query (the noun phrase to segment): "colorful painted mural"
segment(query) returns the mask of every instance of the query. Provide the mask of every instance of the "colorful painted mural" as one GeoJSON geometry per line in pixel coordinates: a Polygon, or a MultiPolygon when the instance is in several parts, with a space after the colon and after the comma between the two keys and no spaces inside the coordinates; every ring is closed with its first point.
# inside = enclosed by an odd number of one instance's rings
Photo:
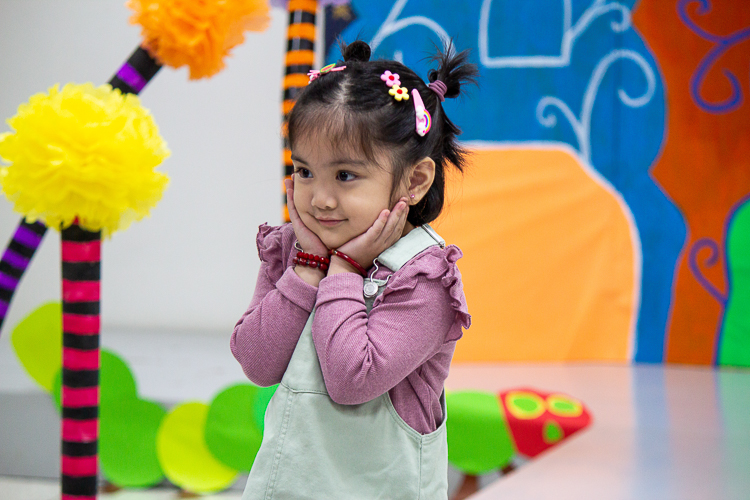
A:
{"type": "Polygon", "coordinates": [[[731,0],[622,1],[596,0],[523,1],[477,0],[457,3],[444,0],[400,0],[381,2],[354,0],[350,5],[327,8],[327,64],[341,58],[333,38],[366,40],[376,56],[401,60],[426,78],[433,46],[453,39],[459,51],[468,48],[481,71],[480,88],[469,90],[470,98],[445,103],[449,116],[463,128],[462,140],[476,152],[469,173],[451,187],[449,211],[435,224],[442,235],[463,248],[462,272],[473,319],[472,328],[457,347],[456,361],[598,360],[711,364],[750,366],[750,116],[744,96],[750,91],[747,69],[750,58],[750,10],[731,0]]]}

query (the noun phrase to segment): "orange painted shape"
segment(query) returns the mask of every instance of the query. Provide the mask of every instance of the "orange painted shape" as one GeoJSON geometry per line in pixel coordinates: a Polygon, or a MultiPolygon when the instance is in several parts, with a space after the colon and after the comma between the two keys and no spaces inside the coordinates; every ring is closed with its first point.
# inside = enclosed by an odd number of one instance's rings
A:
{"type": "Polygon", "coordinates": [[[550,361],[595,360],[628,361],[631,333],[635,320],[635,258],[630,224],[624,208],[611,192],[588,174],[575,155],[563,149],[511,149],[477,150],[464,181],[449,183],[448,207],[434,226],[448,242],[457,244],[465,253],[459,264],[473,325],[458,343],[455,355],[455,361],[550,361]]]}
{"type": "MultiPolygon", "coordinates": [[[[675,272],[672,306],[666,334],[666,362],[712,365],[717,334],[724,309],[697,280],[691,271],[687,259],[694,244],[700,239],[708,238],[716,242],[721,250],[716,264],[710,267],[704,263],[710,253],[707,249],[697,254],[703,275],[721,292],[727,293],[723,244],[725,223],[733,206],[750,192],[750,170],[747,159],[750,155],[750,89],[747,84],[750,39],[731,47],[710,67],[699,93],[708,102],[719,102],[730,97],[731,89],[724,71],[729,71],[739,79],[745,103],[728,113],[710,113],[699,107],[690,94],[691,79],[714,44],[691,31],[679,18],[676,3],[657,0],[639,1],[633,17],[635,27],[644,37],[657,62],[668,92],[667,119],[668,128],[662,153],[655,163],[651,174],[684,215],[688,230],[687,240],[675,272]]],[[[730,0],[712,0],[710,12],[700,16],[697,1],[688,6],[688,15],[696,24],[710,33],[725,36],[750,26],[750,10],[745,2],[730,0]]]]}

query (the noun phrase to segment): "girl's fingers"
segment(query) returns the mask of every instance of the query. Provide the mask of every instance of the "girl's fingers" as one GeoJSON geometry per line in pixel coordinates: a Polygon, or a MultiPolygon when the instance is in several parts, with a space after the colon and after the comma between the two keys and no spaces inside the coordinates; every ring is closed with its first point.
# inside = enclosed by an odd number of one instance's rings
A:
{"type": "Polygon", "coordinates": [[[392,243],[393,237],[396,236],[400,237],[405,223],[407,213],[406,204],[403,198],[394,206],[393,211],[387,222],[386,228],[383,232],[388,239],[388,243],[392,243]]]}
{"type": "Polygon", "coordinates": [[[390,215],[390,211],[384,209],[373,224],[368,230],[371,238],[375,241],[379,238],[383,231],[386,226],[388,218],[390,215]]]}
{"type": "Polygon", "coordinates": [[[292,222],[296,222],[300,220],[294,204],[293,195],[294,194],[293,190],[293,186],[290,186],[291,183],[285,180],[285,184],[287,185],[287,206],[289,213],[290,218],[292,222]]]}

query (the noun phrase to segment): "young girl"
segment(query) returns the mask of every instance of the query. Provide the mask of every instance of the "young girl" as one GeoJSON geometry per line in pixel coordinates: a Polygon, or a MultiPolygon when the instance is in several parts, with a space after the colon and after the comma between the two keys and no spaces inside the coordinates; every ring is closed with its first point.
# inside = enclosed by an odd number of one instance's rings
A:
{"type": "Polygon", "coordinates": [[[450,165],[462,171],[466,154],[455,142],[458,129],[443,112],[443,99],[458,96],[462,84],[475,81],[476,67],[467,63],[467,53],[437,53],[438,69],[430,72],[428,86],[411,70],[394,60],[369,61],[370,47],[359,40],[343,48],[344,63],[310,72],[310,83],[300,95],[288,119],[288,137],[295,169],[292,179],[286,183],[290,223],[277,228],[261,224],[256,245],[262,262],[252,302],[232,332],[231,350],[251,382],[263,386],[280,383],[266,411],[263,440],[248,479],[242,499],[447,499],[447,452],[444,386],[456,342],[471,323],[456,262],[462,255],[458,248],[446,244],[427,224],[441,214],[444,198],[444,169],[450,165]]]}

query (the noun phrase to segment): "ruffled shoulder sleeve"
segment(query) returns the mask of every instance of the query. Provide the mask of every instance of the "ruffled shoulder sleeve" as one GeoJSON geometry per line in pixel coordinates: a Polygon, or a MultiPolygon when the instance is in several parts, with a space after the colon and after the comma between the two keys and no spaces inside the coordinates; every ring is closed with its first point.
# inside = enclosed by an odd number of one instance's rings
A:
{"type": "Polygon", "coordinates": [[[260,260],[268,265],[268,276],[274,281],[279,279],[288,265],[291,250],[296,239],[291,224],[285,224],[281,226],[270,226],[266,224],[260,224],[256,239],[256,243],[260,260]]]}
{"type": "MultiPolygon", "coordinates": [[[[448,293],[450,307],[455,311],[457,324],[467,330],[471,324],[471,317],[468,310],[462,284],[461,274],[456,263],[463,255],[460,249],[453,244],[443,249],[437,246],[430,247],[412,259],[393,275],[381,296],[376,299],[375,305],[391,293],[402,290],[415,290],[419,282],[420,277],[439,283],[448,293]]],[[[456,327],[458,334],[452,338],[447,338],[446,341],[457,340],[460,336],[461,329],[456,327]]]]}

